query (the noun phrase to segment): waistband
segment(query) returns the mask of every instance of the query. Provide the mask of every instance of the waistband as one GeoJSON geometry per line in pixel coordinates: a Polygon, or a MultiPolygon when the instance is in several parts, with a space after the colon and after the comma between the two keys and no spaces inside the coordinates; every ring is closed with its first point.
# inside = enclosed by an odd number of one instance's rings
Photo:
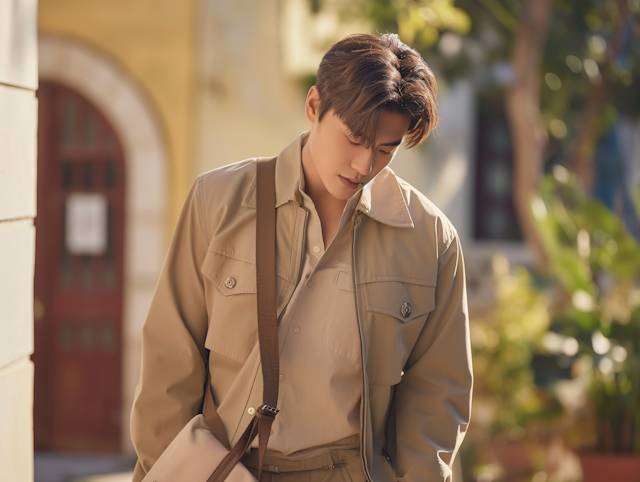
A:
{"type": "MultiPolygon", "coordinates": [[[[272,450],[266,451],[263,463],[263,470],[276,473],[326,469],[331,469],[344,464],[349,460],[360,456],[359,433],[335,443],[307,448],[288,455],[272,450]]],[[[246,466],[257,470],[259,466],[259,452],[257,448],[252,448],[242,459],[242,463],[246,466]]]]}

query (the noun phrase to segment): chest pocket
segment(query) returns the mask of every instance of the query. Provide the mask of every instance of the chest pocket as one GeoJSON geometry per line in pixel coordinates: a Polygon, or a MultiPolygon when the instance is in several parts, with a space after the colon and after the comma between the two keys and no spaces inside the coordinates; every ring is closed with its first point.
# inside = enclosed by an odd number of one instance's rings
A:
{"type": "MultiPolygon", "coordinates": [[[[200,270],[207,280],[205,284],[205,292],[209,322],[205,343],[205,347],[240,362],[245,362],[257,340],[257,305],[256,268],[254,263],[241,260],[234,257],[209,250],[206,255],[200,270]]],[[[279,298],[285,283],[284,278],[276,275],[276,293],[279,298]]]]}
{"type": "Polygon", "coordinates": [[[388,385],[393,385],[401,381],[401,373],[412,349],[427,319],[427,315],[435,309],[435,282],[402,278],[362,283],[365,297],[370,345],[368,364],[369,377],[372,383],[388,385]]]}

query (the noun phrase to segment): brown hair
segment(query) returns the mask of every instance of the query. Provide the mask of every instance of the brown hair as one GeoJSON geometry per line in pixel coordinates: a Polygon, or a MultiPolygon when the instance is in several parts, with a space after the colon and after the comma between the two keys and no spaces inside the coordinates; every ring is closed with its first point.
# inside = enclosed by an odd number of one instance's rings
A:
{"type": "Polygon", "coordinates": [[[365,147],[370,148],[375,144],[380,112],[384,110],[410,115],[412,119],[405,138],[408,149],[421,143],[438,124],[438,117],[436,105],[437,83],[433,73],[419,53],[402,42],[397,34],[385,34],[379,37],[369,34],[354,34],[346,37],[333,45],[323,57],[318,70],[316,86],[320,95],[319,120],[331,109],[342,120],[354,136],[362,139],[365,147]]]}

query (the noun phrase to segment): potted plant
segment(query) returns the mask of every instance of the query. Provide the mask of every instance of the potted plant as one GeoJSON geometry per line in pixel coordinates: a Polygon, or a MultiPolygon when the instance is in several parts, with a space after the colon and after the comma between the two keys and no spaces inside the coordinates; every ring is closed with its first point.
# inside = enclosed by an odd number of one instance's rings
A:
{"type": "MultiPolygon", "coordinates": [[[[568,442],[579,452],[585,482],[602,481],[611,478],[617,482],[640,481],[640,245],[625,229],[620,218],[598,201],[586,194],[574,177],[564,168],[556,166],[552,174],[543,178],[539,195],[532,198],[530,206],[549,262],[548,275],[556,294],[548,332],[544,338],[547,355],[556,358],[559,366],[568,368],[571,380],[555,386],[569,399],[572,394],[575,411],[573,425],[567,432],[568,442]]],[[[640,193],[637,194],[637,212],[640,212],[640,193]]]]}

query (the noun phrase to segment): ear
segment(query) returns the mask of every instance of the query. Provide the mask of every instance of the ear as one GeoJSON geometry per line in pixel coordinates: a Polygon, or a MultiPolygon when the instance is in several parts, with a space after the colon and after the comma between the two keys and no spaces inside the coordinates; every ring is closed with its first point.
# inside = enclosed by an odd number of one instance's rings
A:
{"type": "Polygon", "coordinates": [[[307,95],[305,106],[305,113],[308,120],[313,124],[317,123],[319,110],[320,102],[320,98],[319,91],[315,85],[310,88],[310,89],[307,95]]]}

